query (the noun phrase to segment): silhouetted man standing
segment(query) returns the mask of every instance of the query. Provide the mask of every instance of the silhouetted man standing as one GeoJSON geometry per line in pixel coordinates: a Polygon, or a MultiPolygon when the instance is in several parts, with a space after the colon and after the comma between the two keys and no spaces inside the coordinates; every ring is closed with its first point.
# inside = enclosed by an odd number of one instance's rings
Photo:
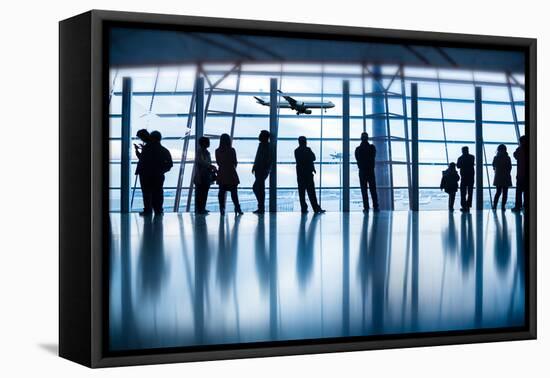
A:
{"type": "Polygon", "coordinates": [[[272,162],[271,151],[271,147],[269,142],[270,134],[268,130],[262,130],[259,135],[259,144],[252,169],[255,179],[253,186],[253,191],[257,199],[258,209],[252,213],[259,214],[263,214],[265,211],[265,181],[270,174],[272,162]]]}
{"type": "Polygon", "coordinates": [[[459,168],[461,180],[460,183],[461,205],[461,211],[468,212],[472,206],[472,198],[475,172],[474,168],[475,158],[473,155],[469,154],[469,148],[465,145],[462,149],[462,155],[458,158],[456,166],[459,168]]]}
{"type": "Polygon", "coordinates": [[[297,180],[298,184],[298,190],[301,208],[302,213],[307,213],[308,209],[305,199],[306,190],[308,195],[310,203],[315,213],[324,213],[325,211],[318,204],[315,191],[314,178],[313,176],[316,171],[314,166],[314,162],[316,159],[315,155],[309,147],[307,147],[307,140],[305,136],[298,137],[299,147],[294,151],[296,163],[297,180]]]}
{"type": "Polygon", "coordinates": [[[515,205],[512,211],[517,212],[521,211],[522,207],[527,210],[528,204],[527,199],[528,175],[528,168],[527,164],[528,158],[528,142],[527,137],[524,135],[519,138],[520,145],[515,151],[513,155],[517,162],[516,190],[515,205]]]}
{"type": "Polygon", "coordinates": [[[368,138],[368,133],[364,132],[361,135],[361,144],[355,149],[355,156],[359,171],[359,178],[363,203],[363,211],[366,212],[369,210],[368,191],[370,189],[374,211],[379,211],[378,197],[377,195],[375,173],[375,165],[376,149],[374,145],[369,143],[368,138]]]}
{"type": "MultiPolygon", "coordinates": [[[[152,131],[150,135],[149,141],[142,150],[140,162],[142,163],[142,172],[150,186],[150,188],[147,201],[151,201],[152,207],[156,215],[161,215],[163,212],[163,185],[165,177],[164,174],[172,168],[173,164],[170,152],[160,144],[162,138],[161,133],[157,131],[152,131]]],[[[144,211],[139,215],[151,215],[151,212],[144,211]]],[[[144,197],[144,202],[146,201],[144,197]]]]}

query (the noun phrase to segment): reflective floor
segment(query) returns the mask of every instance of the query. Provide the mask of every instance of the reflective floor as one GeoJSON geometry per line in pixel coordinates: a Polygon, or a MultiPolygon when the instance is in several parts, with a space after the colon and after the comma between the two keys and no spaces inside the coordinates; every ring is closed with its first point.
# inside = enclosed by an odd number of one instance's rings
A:
{"type": "Polygon", "coordinates": [[[249,213],[239,217],[212,214],[206,217],[189,214],[167,214],[157,219],[144,219],[135,214],[125,215],[111,214],[112,243],[110,266],[110,345],[112,350],[118,350],[366,335],[521,326],[524,320],[524,302],[523,215],[488,211],[467,214],[430,211],[415,213],[396,211],[365,215],[361,213],[328,213],[319,216],[284,213],[259,217],[249,213]]]}

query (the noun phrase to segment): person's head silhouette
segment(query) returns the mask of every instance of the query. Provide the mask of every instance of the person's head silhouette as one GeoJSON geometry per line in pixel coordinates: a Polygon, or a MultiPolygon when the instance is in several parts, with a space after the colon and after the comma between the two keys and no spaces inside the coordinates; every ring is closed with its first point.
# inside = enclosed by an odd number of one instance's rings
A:
{"type": "Polygon", "coordinates": [[[299,146],[305,147],[306,145],[307,147],[307,140],[305,136],[300,136],[298,139],[299,146]]]}
{"type": "Polygon", "coordinates": [[[231,139],[229,135],[225,133],[220,136],[220,142],[219,144],[220,148],[231,148],[231,139]]]}
{"type": "Polygon", "coordinates": [[[141,129],[137,131],[136,135],[142,142],[146,143],[149,141],[150,137],[150,136],[149,132],[145,129],[141,129]]]}
{"type": "Polygon", "coordinates": [[[497,153],[503,154],[507,152],[507,149],[505,145],[503,144],[499,144],[501,145],[498,145],[497,149],[497,153]]]}
{"type": "Polygon", "coordinates": [[[161,141],[162,140],[162,136],[160,132],[155,130],[156,131],[151,132],[150,135],[150,140],[153,142],[157,142],[157,143],[161,141]]]}
{"type": "Polygon", "coordinates": [[[198,142],[200,147],[204,148],[202,149],[207,149],[210,145],[210,139],[207,137],[202,136],[204,137],[200,137],[198,142]]]}
{"type": "Polygon", "coordinates": [[[361,142],[364,143],[368,143],[369,137],[369,136],[367,132],[363,132],[361,135],[361,142]]]}
{"type": "Polygon", "coordinates": [[[270,132],[266,130],[262,130],[260,133],[258,138],[260,142],[267,143],[269,140],[270,136],[270,132]]]}
{"type": "Polygon", "coordinates": [[[527,141],[528,143],[527,137],[524,135],[519,138],[519,142],[520,146],[526,147],[527,145],[527,141]]]}
{"type": "Polygon", "coordinates": [[[449,169],[452,171],[456,170],[456,164],[453,162],[452,161],[449,165],[449,169]]]}
{"type": "Polygon", "coordinates": [[[469,153],[469,148],[467,146],[463,146],[465,147],[462,147],[462,154],[464,155],[468,155],[469,153]]]}

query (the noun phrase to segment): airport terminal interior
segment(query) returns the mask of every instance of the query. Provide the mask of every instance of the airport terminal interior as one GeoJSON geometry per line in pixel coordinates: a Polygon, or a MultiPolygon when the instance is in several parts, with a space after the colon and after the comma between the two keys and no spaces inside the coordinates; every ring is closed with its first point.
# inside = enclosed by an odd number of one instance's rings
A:
{"type": "MultiPolygon", "coordinates": [[[[505,144],[511,156],[525,130],[524,58],[507,52],[402,45],[369,49],[359,58],[360,50],[343,45],[343,60],[321,42],[309,41],[308,56],[286,57],[284,51],[302,51],[283,38],[265,44],[245,36],[212,36],[193,33],[192,53],[161,50],[150,63],[137,51],[139,44],[161,46],[163,35],[126,34],[124,30],[113,36],[109,78],[109,198],[111,234],[109,330],[111,350],[121,350],[440,331],[523,326],[524,322],[524,213],[513,213],[515,187],[509,189],[507,212],[490,210],[495,190],[492,163],[498,145],[505,144]],[[212,156],[222,133],[231,135],[238,159],[239,197],[244,215],[235,217],[229,200],[226,215],[220,217],[216,184],[211,187],[207,202],[208,216],[194,215],[193,167],[197,137],[209,136],[212,156]],[[164,216],[152,218],[138,216],[143,204],[139,182],[134,173],[138,161],[131,147],[138,129],[159,130],[175,164],[164,182],[164,216]],[[447,194],[439,189],[442,171],[459,157],[464,145],[481,161],[482,191],[475,187],[474,209],[469,213],[447,211],[447,194]],[[317,157],[315,181],[318,200],[327,213],[320,215],[300,213],[293,151],[303,135],[317,157]],[[357,166],[353,154],[363,131],[368,133],[377,150],[376,167],[380,212],[363,213],[357,166]],[[257,207],[251,171],[261,129],[276,131],[276,176],[266,181],[266,215],[251,214],[257,207]],[[335,107],[300,115],[290,109],[262,105],[258,99],[284,101],[283,94],[304,102],[332,102],[335,107]]],[[[515,185],[516,165],[513,158],[512,177],[515,185]]],[[[459,193],[454,208],[460,208],[459,193]]]]}

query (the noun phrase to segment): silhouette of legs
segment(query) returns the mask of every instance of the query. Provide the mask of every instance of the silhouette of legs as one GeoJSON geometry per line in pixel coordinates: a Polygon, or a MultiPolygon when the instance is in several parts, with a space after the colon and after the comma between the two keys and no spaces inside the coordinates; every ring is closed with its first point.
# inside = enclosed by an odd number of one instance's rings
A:
{"type": "Polygon", "coordinates": [[[454,211],[454,205],[456,194],[456,192],[451,192],[447,194],[449,194],[448,203],[448,209],[452,211],[453,209],[454,211]]]}
{"type": "Polygon", "coordinates": [[[238,196],[237,186],[220,185],[219,188],[218,198],[219,202],[220,212],[223,216],[225,214],[225,210],[226,192],[230,191],[231,198],[235,208],[235,213],[242,214],[241,208],[239,203],[238,196]]]}
{"type": "Polygon", "coordinates": [[[379,207],[378,203],[378,199],[376,185],[376,180],[374,174],[368,175],[365,171],[360,171],[359,174],[360,183],[363,202],[363,209],[368,211],[369,207],[368,196],[368,191],[370,190],[373,206],[376,211],[379,207]]]}
{"type": "Polygon", "coordinates": [[[159,175],[151,177],[151,188],[152,206],[155,214],[163,214],[163,184],[165,179],[164,175],[159,175]]]}
{"type": "Polygon", "coordinates": [[[492,208],[495,209],[497,208],[498,202],[501,195],[502,193],[502,199],[501,206],[502,210],[505,210],[506,206],[507,199],[508,193],[508,187],[503,187],[497,186],[492,208]]]}
{"type": "Polygon", "coordinates": [[[527,201],[526,190],[527,186],[526,183],[520,182],[518,181],[516,185],[516,189],[515,204],[514,208],[511,210],[516,211],[520,211],[524,206],[525,210],[528,206],[527,201]]]}
{"type": "Polygon", "coordinates": [[[461,199],[461,209],[465,211],[469,211],[472,205],[473,184],[467,184],[461,183],[460,187],[461,199]]]}
{"type": "Polygon", "coordinates": [[[195,212],[201,214],[202,212],[202,214],[206,213],[206,204],[210,185],[205,185],[199,184],[201,185],[196,185],[195,207],[195,212]]]}
{"type": "Polygon", "coordinates": [[[300,202],[301,209],[302,213],[308,212],[308,207],[305,199],[305,195],[306,191],[309,198],[310,203],[314,211],[317,212],[322,211],[317,201],[314,182],[313,175],[310,175],[306,177],[298,177],[298,190],[300,202]]]}
{"type": "Polygon", "coordinates": [[[150,181],[148,178],[142,175],[139,175],[140,184],[142,193],[144,209],[143,208],[143,215],[151,214],[153,210],[152,201],[152,195],[150,181]]]}
{"type": "Polygon", "coordinates": [[[258,204],[258,209],[257,211],[262,214],[265,210],[265,181],[267,177],[267,175],[261,174],[256,173],[255,180],[252,188],[257,200],[258,204]]]}

